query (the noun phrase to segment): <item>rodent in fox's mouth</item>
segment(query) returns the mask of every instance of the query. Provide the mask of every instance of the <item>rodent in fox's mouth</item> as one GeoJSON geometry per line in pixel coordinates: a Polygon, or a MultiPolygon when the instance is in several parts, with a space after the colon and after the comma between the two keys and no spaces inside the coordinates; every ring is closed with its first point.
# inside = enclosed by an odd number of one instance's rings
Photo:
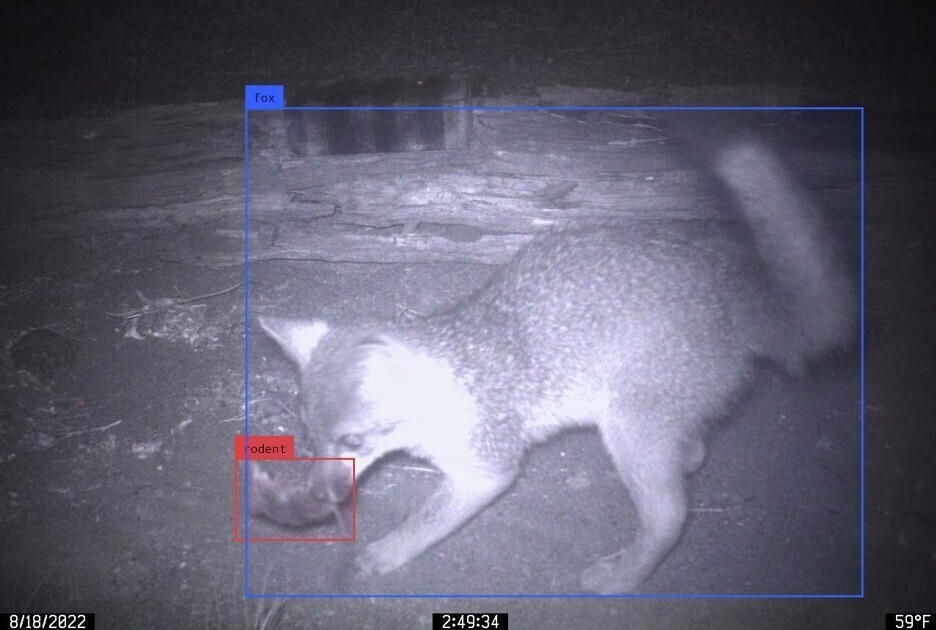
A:
{"type": "Polygon", "coordinates": [[[261,517],[275,524],[295,529],[302,529],[334,519],[340,525],[346,518],[345,513],[348,509],[348,496],[336,496],[331,486],[320,470],[325,462],[309,461],[269,461],[262,464],[254,462],[250,463],[250,511],[252,515],[261,517]]]}

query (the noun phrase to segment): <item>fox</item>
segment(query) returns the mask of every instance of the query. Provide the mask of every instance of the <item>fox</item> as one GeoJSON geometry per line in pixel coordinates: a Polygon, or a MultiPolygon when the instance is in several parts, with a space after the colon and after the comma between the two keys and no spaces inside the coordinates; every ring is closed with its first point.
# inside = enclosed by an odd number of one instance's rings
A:
{"type": "MultiPolygon", "coordinates": [[[[334,325],[317,318],[259,317],[260,326],[298,368],[301,417],[320,456],[355,458],[358,477],[390,452],[403,451],[428,461],[443,474],[436,490],[395,529],[362,547],[355,560],[359,573],[376,576],[396,570],[452,534],[509,489],[520,472],[527,449],[571,427],[594,426],[637,512],[637,531],[632,543],[582,571],[579,586],[588,593],[619,594],[636,591],[677,545],[688,517],[687,478],[705,462],[707,428],[731,403],[750,388],[761,365],[773,364],[795,375],[835,349],[849,346],[855,332],[856,291],[822,212],[782,161],[761,141],[744,136],[712,151],[710,172],[725,191],[731,221],[706,222],[665,221],[552,229],[534,237],[480,289],[455,306],[412,321],[334,325]]],[[[319,494],[307,512],[322,515],[350,493],[348,463],[318,467],[319,494]]]]}

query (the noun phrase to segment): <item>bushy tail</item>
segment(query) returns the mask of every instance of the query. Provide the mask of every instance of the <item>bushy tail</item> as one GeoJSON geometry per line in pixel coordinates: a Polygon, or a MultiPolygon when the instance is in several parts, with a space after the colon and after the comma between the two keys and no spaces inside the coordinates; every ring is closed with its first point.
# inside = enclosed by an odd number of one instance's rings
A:
{"type": "Polygon", "coordinates": [[[739,211],[750,226],[758,249],[786,302],[783,307],[793,317],[794,338],[791,345],[782,351],[791,368],[796,369],[803,363],[829,350],[850,343],[855,335],[855,318],[858,308],[854,284],[839,255],[833,237],[828,231],[822,216],[805,190],[770,151],[753,141],[744,141],[718,152],[712,168],[736,200],[739,211]]]}

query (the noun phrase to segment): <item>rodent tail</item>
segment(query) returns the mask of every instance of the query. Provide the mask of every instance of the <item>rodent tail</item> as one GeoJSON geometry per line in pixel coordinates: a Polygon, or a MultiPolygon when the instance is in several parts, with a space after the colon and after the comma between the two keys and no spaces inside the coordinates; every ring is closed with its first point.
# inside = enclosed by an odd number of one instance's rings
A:
{"type": "Polygon", "coordinates": [[[735,199],[739,211],[751,229],[757,248],[781,294],[786,301],[783,306],[791,317],[796,339],[782,352],[790,368],[796,370],[804,363],[829,350],[847,345],[854,338],[857,303],[854,285],[821,213],[808,194],[776,156],[755,141],[742,141],[722,149],[715,157],[713,170],[735,199]]]}

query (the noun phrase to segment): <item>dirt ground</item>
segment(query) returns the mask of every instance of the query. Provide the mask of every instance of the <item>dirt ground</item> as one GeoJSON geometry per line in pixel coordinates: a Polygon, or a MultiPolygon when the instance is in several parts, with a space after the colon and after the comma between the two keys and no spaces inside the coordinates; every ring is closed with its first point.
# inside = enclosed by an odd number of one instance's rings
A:
{"type": "MultiPolygon", "coordinates": [[[[707,462],[690,480],[690,520],[680,544],[634,598],[580,598],[578,572],[634,535],[634,511],[593,431],[573,431],[531,451],[520,479],[504,497],[447,540],[388,577],[361,579],[350,568],[357,543],[258,543],[249,546],[250,592],[307,595],[299,598],[245,598],[245,546],[234,541],[233,437],[243,431],[246,387],[254,433],[298,433],[293,369],[270,340],[251,333],[246,364],[244,322],[262,314],[317,315],[338,323],[368,318],[394,318],[456,304],[493,272],[489,266],[450,263],[369,265],[269,260],[251,265],[249,311],[244,301],[243,269],[175,264],[160,256],[204,237],[183,224],[154,232],[90,229],[85,234],[49,234],[23,219],[29,198],[0,210],[0,611],[95,611],[101,628],[428,628],[434,611],[508,611],[514,627],[880,628],[884,611],[936,612],[935,460],[932,456],[934,326],[931,278],[936,261],[933,197],[933,116],[909,103],[927,102],[932,58],[920,53],[914,35],[926,22],[907,13],[900,29],[887,29],[882,16],[849,12],[804,19],[802,3],[788,3],[776,16],[742,2],[685,11],[670,2],[637,3],[596,18],[576,1],[541,10],[490,3],[454,11],[427,5],[304,9],[241,1],[230,20],[217,20],[213,3],[190,3],[185,12],[165,13],[156,4],[111,15],[88,9],[33,13],[28,3],[10,3],[0,16],[18,29],[2,40],[11,83],[21,86],[20,98],[3,101],[4,133],[29,139],[33,127],[7,117],[100,117],[137,105],[233,98],[246,82],[281,82],[466,70],[484,72],[501,87],[528,95],[540,84],[643,86],[667,98],[677,82],[720,89],[763,81],[836,88],[849,105],[872,93],[878,106],[868,110],[864,275],[866,332],[864,373],[856,352],[831,357],[799,380],[768,370],[712,432],[707,462]],[[861,387],[865,395],[863,436],[858,420],[861,387]]],[[[372,540],[394,526],[438,480],[438,474],[416,460],[394,456],[361,480],[356,518],[358,541],[372,540]]],[[[835,157],[821,128],[792,120],[772,133],[835,157]]],[[[858,264],[856,226],[845,221],[839,233],[858,264]]],[[[809,185],[822,197],[843,184],[820,177],[809,185]]],[[[9,183],[22,156],[6,154],[1,165],[9,183]]],[[[153,156],[172,174],[172,146],[153,156]]],[[[854,210],[847,204],[833,210],[838,217],[854,210]]]]}

